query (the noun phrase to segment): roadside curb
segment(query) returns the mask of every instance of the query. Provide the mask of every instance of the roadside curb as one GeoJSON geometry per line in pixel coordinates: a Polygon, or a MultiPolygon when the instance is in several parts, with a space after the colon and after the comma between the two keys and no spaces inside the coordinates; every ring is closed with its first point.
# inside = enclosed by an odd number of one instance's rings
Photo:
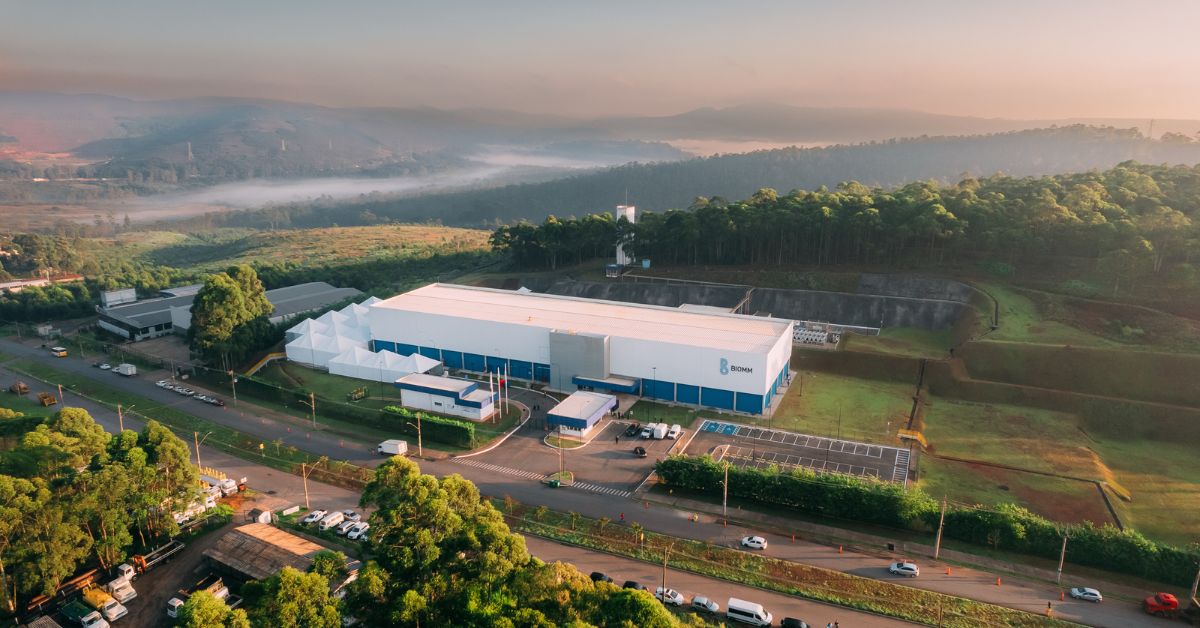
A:
{"type": "Polygon", "coordinates": [[[461,458],[468,458],[490,452],[502,444],[520,429],[526,425],[532,416],[532,412],[528,406],[518,401],[509,400],[508,403],[518,405],[521,409],[524,416],[521,422],[516,425],[503,435],[495,442],[484,449],[471,452],[465,454],[451,455],[447,459],[451,460],[461,458]]]}

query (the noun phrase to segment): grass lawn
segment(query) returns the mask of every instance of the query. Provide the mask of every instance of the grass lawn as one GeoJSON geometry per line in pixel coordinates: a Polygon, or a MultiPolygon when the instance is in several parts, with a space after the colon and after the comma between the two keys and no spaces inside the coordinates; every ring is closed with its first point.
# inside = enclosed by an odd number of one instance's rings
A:
{"type": "Polygon", "coordinates": [[[945,357],[950,347],[954,344],[953,331],[949,329],[936,331],[905,327],[883,328],[879,336],[865,336],[854,334],[844,334],[842,338],[842,348],[846,350],[855,350],[915,357],[945,357]]]}
{"type": "Polygon", "coordinates": [[[1033,300],[1011,289],[994,284],[981,285],[984,290],[998,300],[1000,307],[999,329],[986,336],[990,340],[997,340],[1051,344],[1068,344],[1077,346],[1100,347],[1108,347],[1117,346],[1114,342],[1061,322],[1051,320],[1043,314],[1033,300]]]}
{"type": "Polygon", "coordinates": [[[400,391],[393,386],[383,383],[350,378],[332,374],[285,361],[277,361],[265,366],[254,377],[283,388],[311,390],[320,398],[341,403],[350,403],[364,407],[377,408],[400,403],[400,391]],[[347,397],[355,388],[366,387],[368,395],[365,399],[353,402],[349,402],[347,397]]]}
{"type": "Polygon", "coordinates": [[[1052,520],[1067,522],[1091,521],[1099,525],[1113,522],[1095,485],[1090,483],[962,463],[925,456],[920,461],[919,486],[934,498],[945,497],[951,501],[969,505],[979,504],[993,506],[1004,503],[1015,503],[1052,520]]]}
{"type": "Polygon", "coordinates": [[[1200,467],[1197,463],[1197,452],[1200,448],[1197,443],[1173,443],[1138,441],[1125,441],[1113,439],[1096,442],[1093,446],[1101,455],[1121,485],[1132,494],[1132,502],[1121,502],[1119,511],[1124,522],[1152,538],[1183,546],[1200,539],[1200,467]]]}
{"type": "MultiPolygon", "coordinates": [[[[1027,407],[980,404],[933,398],[927,407],[925,433],[933,453],[1115,483],[1130,494],[1133,501],[1113,500],[1122,522],[1157,540],[1185,545],[1200,537],[1200,466],[1196,465],[1197,444],[1124,439],[1087,433],[1079,428],[1076,415],[1027,407]]],[[[960,502],[991,504],[1014,502],[1055,520],[1109,521],[1095,488],[1087,484],[1032,474],[954,462],[923,456],[920,462],[920,485],[936,498],[943,495],[960,502]]]]}
{"type": "Polygon", "coordinates": [[[59,406],[44,407],[37,399],[36,392],[49,392],[57,396],[57,390],[40,382],[29,378],[23,378],[30,387],[30,392],[24,395],[17,395],[7,391],[7,387],[12,382],[5,382],[4,391],[0,397],[0,406],[19,412],[29,417],[48,417],[58,411],[59,406]]]}
{"type": "MultiPolygon", "coordinates": [[[[807,372],[793,381],[771,421],[772,427],[815,435],[836,436],[840,433],[842,438],[872,442],[893,442],[898,429],[902,427],[911,408],[914,386],[906,383],[880,381],[820,372],[807,372]]],[[[765,419],[754,422],[765,425],[765,419]]]]}

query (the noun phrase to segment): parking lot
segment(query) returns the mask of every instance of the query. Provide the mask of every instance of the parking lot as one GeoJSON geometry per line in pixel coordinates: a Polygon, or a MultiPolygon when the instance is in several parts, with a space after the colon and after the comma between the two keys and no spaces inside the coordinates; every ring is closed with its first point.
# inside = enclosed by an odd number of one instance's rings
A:
{"type": "Polygon", "coordinates": [[[686,451],[691,455],[711,454],[719,460],[726,460],[737,466],[763,468],[773,465],[785,469],[802,467],[821,473],[834,473],[902,482],[907,478],[909,462],[909,450],[894,447],[829,438],[705,419],[700,425],[698,433],[686,451]]]}
{"type": "MultiPolygon", "coordinates": [[[[561,451],[563,465],[575,475],[575,487],[604,494],[627,497],[650,473],[656,460],[667,457],[669,449],[679,441],[671,439],[646,439],[624,435],[630,421],[606,418],[595,429],[599,431],[586,446],[561,451]],[[644,459],[633,452],[636,446],[647,450],[644,459]]],[[[497,449],[477,456],[453,459],[455,462],[527,480],[539,480],[558,471],[560,463],[560,451],[545,444],[543,440],[549,432],[532,421],[497,449]]],[[[686,439],[689,434],[686,429],[679,439],[686,439]]]]}

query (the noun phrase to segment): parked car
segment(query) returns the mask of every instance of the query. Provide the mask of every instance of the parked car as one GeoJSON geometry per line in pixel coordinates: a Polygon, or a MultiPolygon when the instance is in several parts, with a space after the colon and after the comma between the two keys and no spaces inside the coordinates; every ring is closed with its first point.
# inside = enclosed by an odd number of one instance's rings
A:
{"type": "Polygon", "coordinates": [[[888,569],[889,573],[896,575],[901,575],[909,577],[917,577],[921,571],[915,563],[907,562],[897,562],[890,565],[888,569]]]}
{"type": "Polygon", "coordinates": [[[358,522],[350,520],[345,520],[337,527],[336,532],[339,535],[347,535],[350,530],[358,525],[358,522]]]}
{"type": "Polygon", "coordinates": [[[625,581],[622,587],[626,589],[643,590],[647,590],[647,588],[639,583],[635,581],[629,580],[631,581],[625,581]]]}
{"type": "Polygon", "coordinates": [[[645,448],[640,446],[636,446],[633,450],[635,456],[643,458],[647,457],[647,452],[645,448]]]}
{"type": "Polygon", "coordinates": [[[720,609],[720,605],[714,601],[706,597],[700,596],[695,596],[691,603],[691,607],[695,610],[711,613],[717,613],[720,609]]]}
{"type": "Polygon", "coordinates": [[[593,582],[605,582],[612,583],[613,579],[605,574],[601,572],[596,571],[591,573],[590,577],[593,582]]]}
{"type": "Polygon", "coordinates": [[[307,525],[315,523],[319,521],[327,515],[328,511],[319,509],[310,512],[309,514],[302,519],[301,523],[307,525]]]}
{"type": "Polygon", "coordinates": [[[682,434],[682,428],[680,424],[671,425],[667,433],[666,437],[670,439],[676,439],[682,434]]]}
{"type": "Polygon", "coordinates": [[[179,394],[190,397],[196,395],[195,391],[189,388],[183,387],[176,387],[175,391],[179,394]]]}
{"type": "Polygon", "coordinates": [[[653,423],[649,423],[643,427],[639,435],[640,438],[647,439],[652,438],[657,424],[653,423]]]}
{"type": "Polygon", "coordinates": [[[106,363],[102,363],[97,366],[102,370],[111,370],[112,366],[110,364],[106,363]]]}
{"type": "Polygon", "coordinates": [[[656,587],[655,593],[655,597],[664,603],[678,607],[683,605],[685,601],[683,596],[675,590],[670,588],[656,587]]]}
{"type": "Polygon", "coordinates": [[[780,623],[781,628],[809,628],[809,625],[801,619],[786,617],[780,623]]]}
{"type": "Polygon", "coordinates": [[[742,538],[740,541],[740,545],[745,548],[764,550],[768,547],[768,543],[766,539],[760,536],[748,536],[742,538]]]}
{"type": "Polygon", "coordinates": [[[629,424],[624,433],[625,437],[636,437],[640,433],[641,429],[641,425],[636,422],[629,424]]]}
{"type": "Polygon", "coordinates": [[[357,522],[362,519],[362,515],[354,510],[349,509],[342,511],[342,513],[347,521],[357,522]]]}
{"type": "Polygon", "coordinates": [[[207,403],[208,399],[209,398],[205,395],[201,394],[200,395],[196,395],[192,397],[193,399],[207,403]]]}
{"type": "Polygon", "coordinates": [[[370,527],[369,523],[365,522],[359,522],[353,527],[352,527],[346,537],[351,540],[358,540],[363,541],[367,540],[367,533],[370,527]]]}
{"type": "Polygon", "coordinates": [[[220,407],[224,407],[225,405],[224,401],[216,397],[209,396],[207,401],[209,404],[220,407]]]}
{"type": "Polygon", "coordinates": [[[1077,587],[1070,589],[1069,594],[1072,598],[1099,603],[1103,601],[1103,596],[1097,589],[1085,587],[1077,587]]]}
{"type": "Polygon", "coordinates": [[[158,380],[155,385],[158,387],[162,388],[166,388],[171,387],[170,381],[166,380],[158,380]]]}

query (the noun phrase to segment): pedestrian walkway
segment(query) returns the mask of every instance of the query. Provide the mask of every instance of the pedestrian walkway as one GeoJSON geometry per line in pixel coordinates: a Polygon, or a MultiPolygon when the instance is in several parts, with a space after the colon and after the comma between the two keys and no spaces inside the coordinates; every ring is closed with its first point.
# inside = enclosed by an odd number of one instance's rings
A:
{"type": "MultiPolygon", "coordinates": [[[[540,482],[546,480],[548,476],[530,471],[515,469],[467,458],[454,458],[452,462],[482,469],[493,472],[534,480],[540,482]]],[[[632,492],[583,482],[574,482],[566,487],[626,498],[632,497],[632,492]]]]}

